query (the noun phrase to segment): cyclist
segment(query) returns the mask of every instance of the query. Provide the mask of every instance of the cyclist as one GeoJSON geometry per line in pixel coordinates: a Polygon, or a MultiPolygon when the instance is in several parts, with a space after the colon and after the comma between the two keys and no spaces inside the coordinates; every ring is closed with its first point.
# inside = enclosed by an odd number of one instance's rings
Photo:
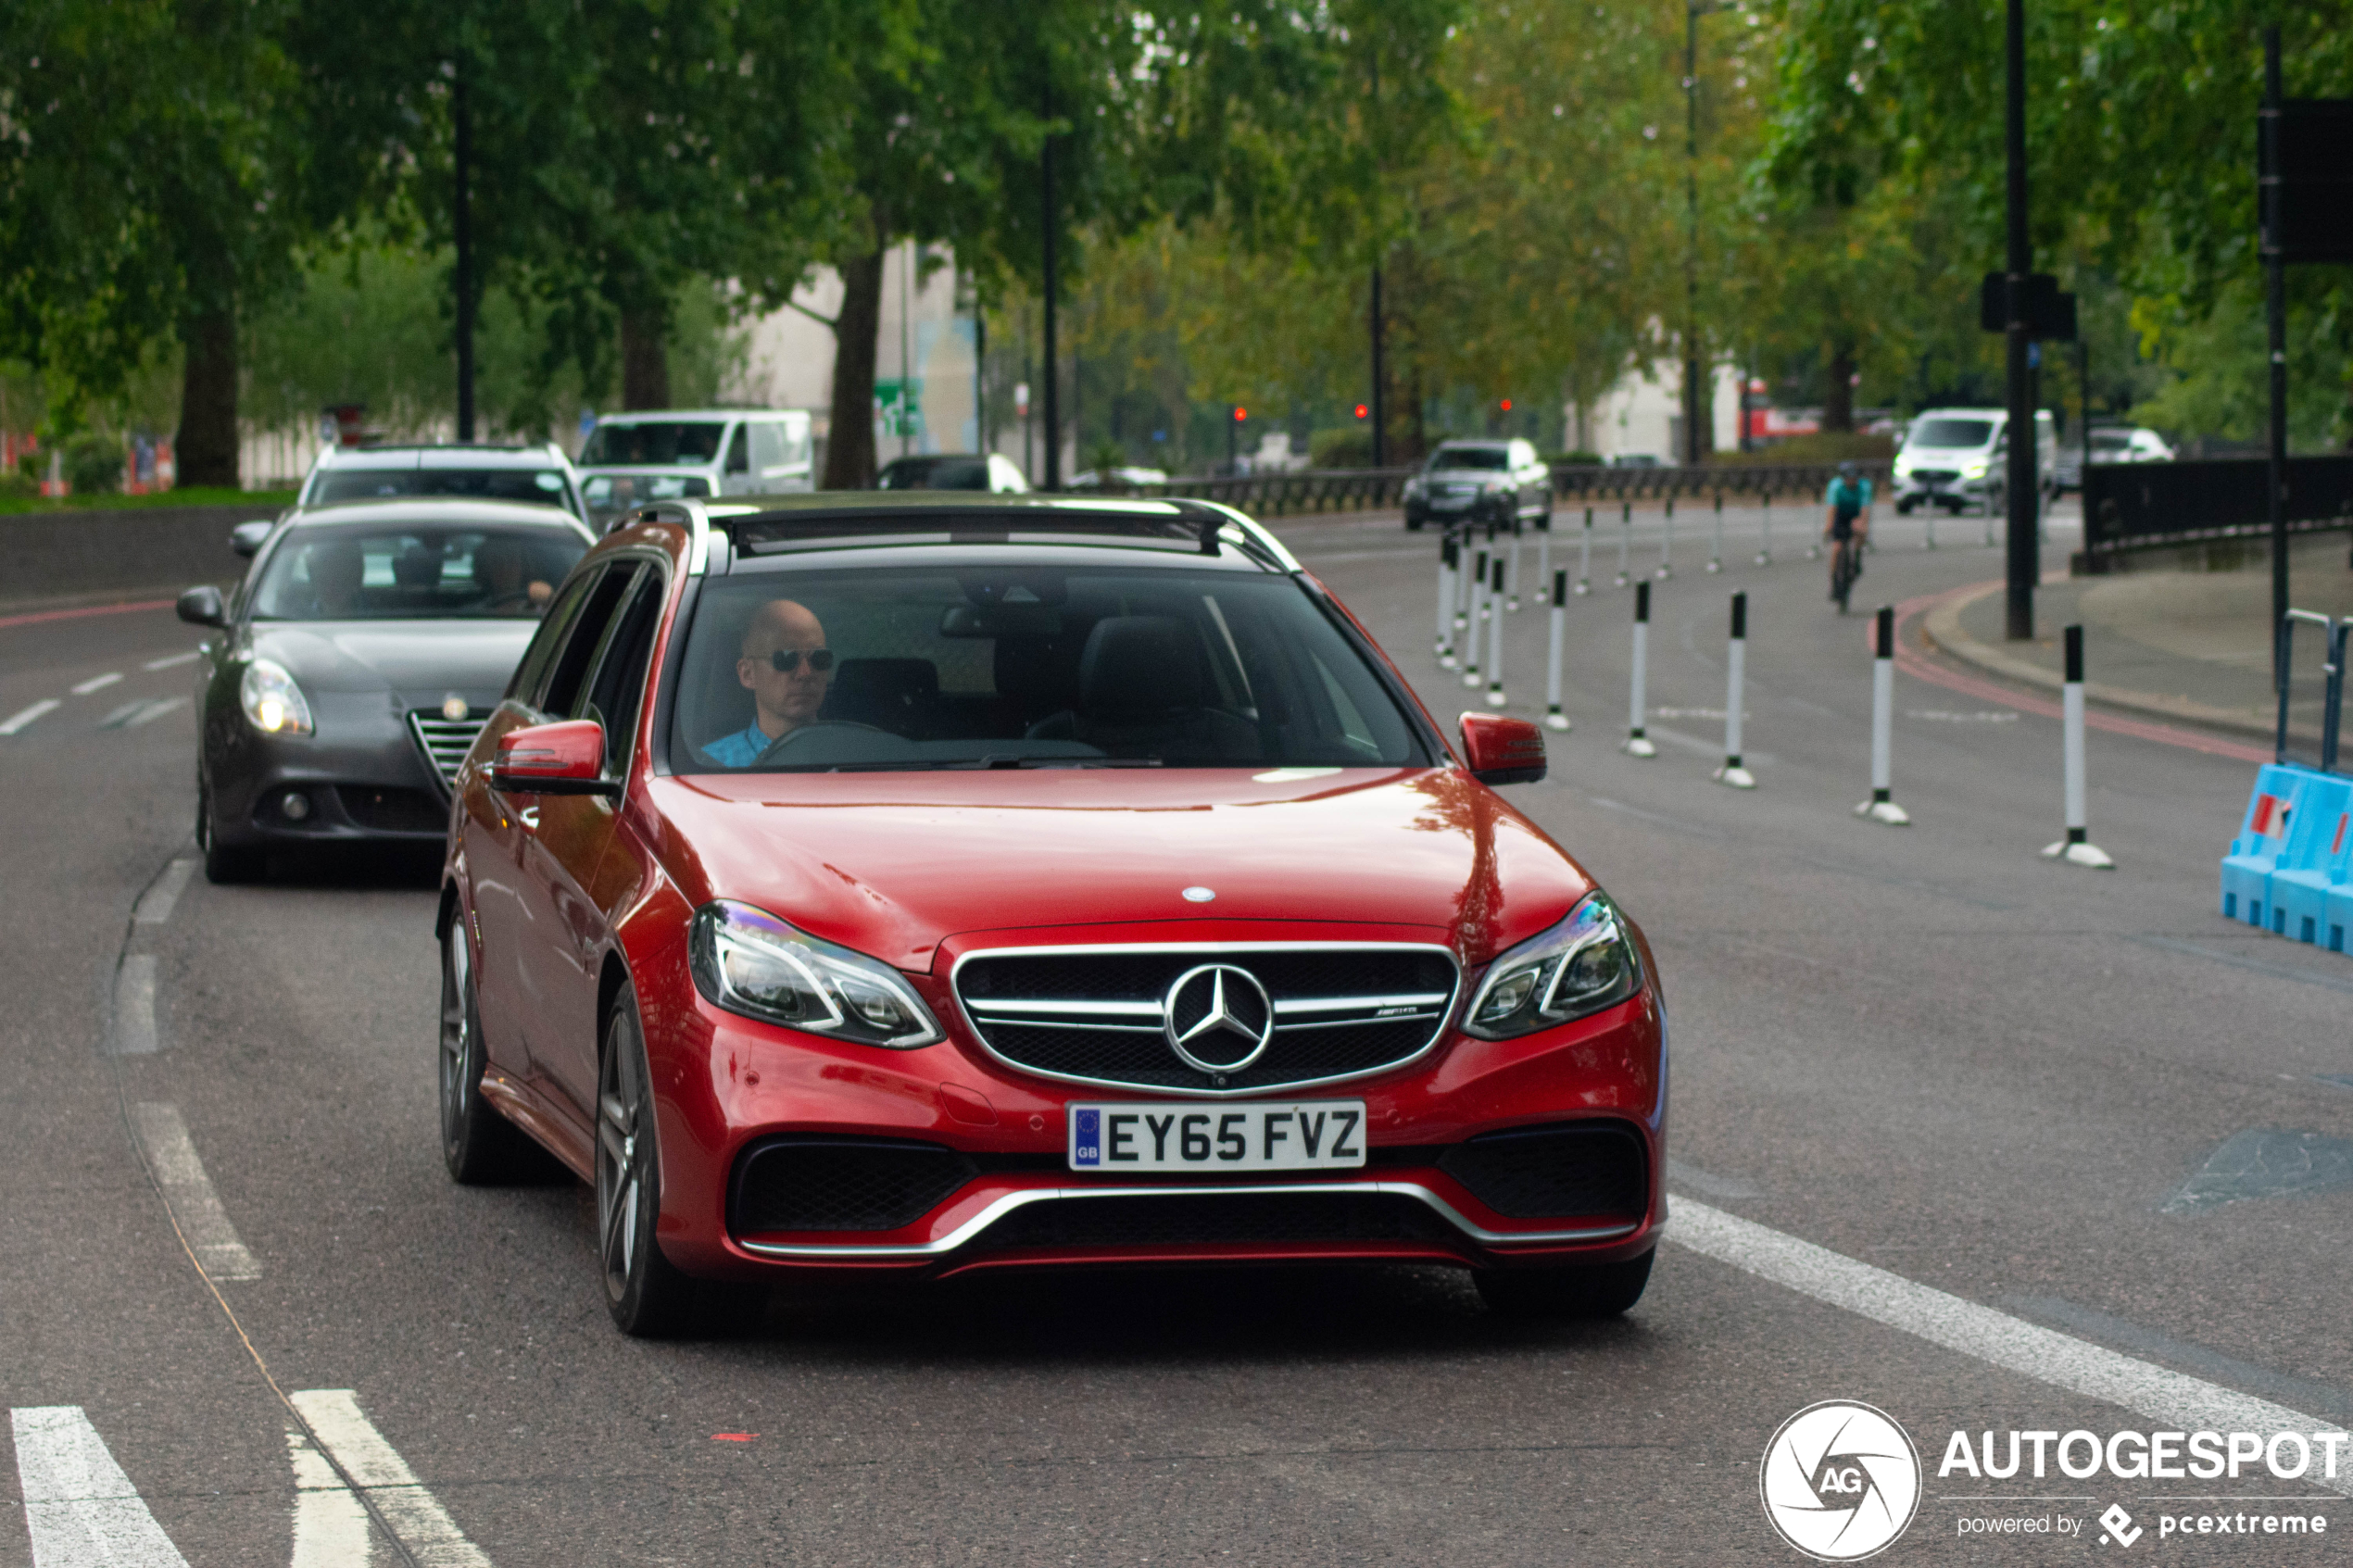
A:
{"type": "Polygon", "coordinates": [[[1848,578],[1860,577],[1862,567],[1862,549],[1868,538],[1874,493],[1870,480],[1859,475],[1856,462],[1843,461],[1825,492],[1826,521],[1823,538],[1834,544],[1830,558],[1831,599],[1839,600],[1841,554],[1849,554],[1848,578]]]}

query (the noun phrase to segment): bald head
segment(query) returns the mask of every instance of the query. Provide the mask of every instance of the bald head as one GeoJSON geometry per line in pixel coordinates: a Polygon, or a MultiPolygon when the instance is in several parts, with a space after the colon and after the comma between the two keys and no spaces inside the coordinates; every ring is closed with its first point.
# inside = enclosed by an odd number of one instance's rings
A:
{"type": "Polygon", "coordinates": [[[806,607],[788,599],[777,599],[761,606],[748,624],[741,644],[737,670],[739,683],[754,694],[760,729],[773,740],[799,726],[813,721],[824,702],[830,681],[831,658],[821,621],[806,607]]]}

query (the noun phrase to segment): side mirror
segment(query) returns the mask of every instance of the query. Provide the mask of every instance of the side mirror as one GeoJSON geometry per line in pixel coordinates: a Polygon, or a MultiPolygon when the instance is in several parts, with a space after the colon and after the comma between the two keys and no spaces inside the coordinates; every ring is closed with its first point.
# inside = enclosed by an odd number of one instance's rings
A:
{"type": "Polygon", "coordinates": [[[220,628],[227,626],[227,616],[221,594],[216,586],[204,584],[187,589],[178,596],[175,607],[176,614],[182,621],[199,626],[220,628]]]}
{"type": "Polygon", "coordinates": [[[1490,785],[1541,782],[1548,771],[1541,729],[1528,721],[1475,711],[1463,713],[1460,721],[1466,761],[1474,777],[1490,785]]]}
{"type": "Polygon", "coordinates": [[[230,541],[233,551],[240,558],[252,558],[275,525],[271,521],[254,521],[236,525],[232,531],[230,541]]]}
{"type": "Polygon", "coordinates": [[[490,786],[503,793],[550,795],[619,795],[621,785],[601,776],[605,744],[602,725],[592,720],[573,720],[526,726],[501,734],[490,772],[490,786]]]}

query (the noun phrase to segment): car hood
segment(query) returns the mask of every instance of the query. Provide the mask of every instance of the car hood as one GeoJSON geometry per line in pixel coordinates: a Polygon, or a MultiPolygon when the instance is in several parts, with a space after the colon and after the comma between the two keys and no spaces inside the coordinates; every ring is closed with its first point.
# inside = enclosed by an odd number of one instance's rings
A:
{"type": "Polygon", "coordinates": [[[1558,921],[1593,884],[1567,854],[1488,789],[1455,769],[1361,770],[1012,771],[982,772],[706,775],[650,780],[647,798],[658,851],[691,902],[724,897],[755,904],[818,935],[921,972],[950,936],[1126,924],[1146,940],[1374,939],[1444,941],[1473,965],[1558,921]],[[1209,888],[1213,900],[1189,901],[1187,888],[1209,888]]]}
{"type": "Polygon", "coordinates": [[[495,706],[539,623],[535,620],[452,620],[327,621],[257,624],[250,634],[253,653],[282,664],[306,690],[321,693],[393,692],[402,708],[436,706],[454,691],[477,709],[495,706]]]}

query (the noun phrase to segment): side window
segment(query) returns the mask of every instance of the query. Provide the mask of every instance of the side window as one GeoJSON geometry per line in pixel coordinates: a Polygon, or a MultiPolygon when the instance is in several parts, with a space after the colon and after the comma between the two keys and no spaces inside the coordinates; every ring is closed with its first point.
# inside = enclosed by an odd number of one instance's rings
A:
{"type": "Polygon", "coordinates": [[[749,427],[748,423],[738,423],[728,447],[724,470],[728,475],[748,472],[750,467],[748,434],[749,427]]]}
{"type": "Polygon", "coordinates": [[[752,422],[749,427],[751,433],[751,465],[756,471],[763,472],[785,465],[787,461],[784,428],[780,422],[770,420],[752,422]]]}
{"type": "Polygon", "coordinates": [[[661,571],[649,569],[640,571],[636,587],[623,608],[607,642],[576,717],[596,719],[604,726],[606,741],[605,766],[608,775],[618,775],[627,761],[643,695],[654,638],[665,601],[665,585],[661,571]]]}
{"type": "Polygon", "coordinates": [[[544,681],[549,664],[599,573],[590,571],[573,580],[542,621],[517,669],[506,695],[528,703],[544,681]]]}
{"type": "Polygon", "coordinates": [[[597,652],[604,642],[637,569],[627,565],[607,570],[599,578],[553,659],[542,694],[534,705],[545,714],[557,718],[574,716],[597,652]]]}

